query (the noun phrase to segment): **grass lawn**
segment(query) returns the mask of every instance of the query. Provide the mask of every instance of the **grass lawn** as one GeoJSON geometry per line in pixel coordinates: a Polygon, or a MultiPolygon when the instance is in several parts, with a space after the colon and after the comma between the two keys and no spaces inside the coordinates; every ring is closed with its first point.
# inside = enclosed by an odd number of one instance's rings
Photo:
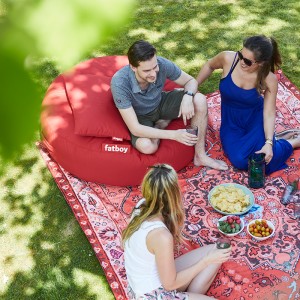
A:
{"type": "MultiPolygon", "coordinates": [[[[24,150],[15,160],[8,162],[0,161],[2,167],[0,182],[0,299],[13,299],[17,300],[30,299],[106,299],[114,299],[101,268],[89,243],[45,166],[33,142],[24,146],[24,150]]],[[[129,25],[123,28],[120,33],[93,51],[87,58],[105,55],[126,54],[128,48],[136,39],[146,39],[156,46],[158,54],[176,62],[185,71],[196,77],[200,68],[208,58],[223,50],[238,50],[242,48],[242,39],[247,36],[261,33],[274,36],[278,41],[283,61],[282,69],[289,79],[300,88],[300,20],[300,1],[264,0],[239,1],[235,0],[179,0],[175,1],[165,0],[139,0],[129,25]]],[[[48,85],[58,74],[51,61],[44,59],[35,62],[32,68],[32,74],[41,85],[44,93],[48,85]]],[[[218,89],[219,74],[215,73],[199,90],[204,93],[209,93],[218,89]]],[[[39,139],[38,129],[35,140],[39,139]]]]}

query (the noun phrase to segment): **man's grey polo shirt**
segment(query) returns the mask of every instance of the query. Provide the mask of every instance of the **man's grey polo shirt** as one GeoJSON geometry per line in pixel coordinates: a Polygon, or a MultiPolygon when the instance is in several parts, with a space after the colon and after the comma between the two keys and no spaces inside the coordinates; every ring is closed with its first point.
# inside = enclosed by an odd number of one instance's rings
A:
{"type": "Polygon", "coordinates": [[[172,62],[162,57],[157,57],[159,69],[156,82],[149,85],[147,91],[141,91],[140,87],[136,79],[135,74],[132,70],[129,65],[124,67],[115,73],[111,81],[111,89],[116,107],[120,109],[125,109],[132,106],[134,109],[137,115],[144,115],[154,110],[159,104],[161,100],[161,95],[166,79],[169,79],[173,81],[177,80],[181,74],[180,68],[172,62]]]}

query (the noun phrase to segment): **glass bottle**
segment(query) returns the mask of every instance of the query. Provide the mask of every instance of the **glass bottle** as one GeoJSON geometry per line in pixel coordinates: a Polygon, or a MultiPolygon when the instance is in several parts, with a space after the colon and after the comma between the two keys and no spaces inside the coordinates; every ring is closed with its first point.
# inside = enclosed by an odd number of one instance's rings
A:
{"type": "Polygon", "coordinates": [[[281,199],[281,203],[284,205],[286,205],[290,203],[293,197],[292,195],[298,190],[298,186],[299,178],[298,176],[294,174],[290,174],[287,178],[288,179],[288,183],[284,191],[283,196],[281,199]]]}
{"type": "Polygon", "coordinates": [[[225,237],[221,237],[219,238],[218,238],[216,242],[217,246],[217,249],[225,249],[230,247],[231,246],[231,242],[229,238],[225,237]]]}
{"type": "Polygon", "coordinates": [[[258,154],[254,153],[248,157],[248,184],[250,188],[260,188],[264,187],[265,181],[265,154],[263,153],[258,154]]]}
{"type": "Polygon", "coordinates": [[[195,135],[198,136],[198,127],[196,126],[191,125],[187,125],[186,128],[186,130],[187,132],[195,135]]]}

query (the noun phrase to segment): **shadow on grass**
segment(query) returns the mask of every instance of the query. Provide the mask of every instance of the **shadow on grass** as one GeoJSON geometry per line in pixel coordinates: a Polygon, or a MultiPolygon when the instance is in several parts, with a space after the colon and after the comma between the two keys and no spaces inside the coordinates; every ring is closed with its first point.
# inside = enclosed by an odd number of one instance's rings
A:
{"type": "MultiPolygon", "coordinates": [[[[282,70],[296,85],[300,87],[300,68],[298,63],[300,55],[299,45],[300,37],[296,32],[300,32],[300,14],[297,1],[283,1],[275,0],[261,1],[257,0],[251,1],[239,1],[235,0],[223,1],[166,1],[162,2],[158,0],[154,1],[148,0],[139,6],[131,24],[126,27],[123,32],[95,51],[94,55],[105,53],[109,55],[126,54],[129,47],[135,40],[146,39],[156,46],[158,54],[176,62],[182,69],[196,77],[200,69],[207,59],[224,50],[236,51],[242,48],[242,42],[245,37],[257,34],[264,34],[268,36],[272,36],[278,41],[283,60],[282,70]]],[[[219,75],[214,75],[200,88],[203,93],[210,93],[218,88],[219,75]]]]}
{"type": "MultiPolygon", "coordinates": [[[[102,270],[86,238],[34,146],[31,146],[30,155],[19,158],[14,164],[6,167],[7,172],[1,174],[0,196],[2,205],[0,213],[0,241],[2,261],[0,261],[0,299],[113,299],[102,270]]],[[[207,59],[224,50],[240,50],[243,38],[250,35],[262,33],[277,38],[283,59],[282,70],[300,88],[299,46],[300,42],[300,17],[298,1],[269,0],[265,1],[256,0],[246,1],[231,0],[225,1],[202,1],[180,0],[174,1],[146,0],[140,2],[130,24],[124,28],[122,32],[88,55],[88,57],[103,55],[123,55],[134,41],[140,39],[147,39],[156,46],[159,54],[175,62],[184,70],[195,77],[207,59]]],[[[31,68],[35,78],[40,84],[45,89],[58,74],[52,63],[46,60],[32,64],[31,68]]],[[[219,74],[215,73],[200,89],[204,93],[209,93],[218,89],[219,74]]]]}
{"type": "Polygon", "coordinates": [[[100,265],[92,249],[69,207],[60,193],[54,181],[36,149],[31,151],[32,158],[19,158],[17,162],[9,167],[15,173],[12,178],[8,175],[2,183],[9,188],[2,199],[2,213],[5,215],[0,217],[0,228],[4,228],[0,233],[1,254],[3,258],[0,274],[0,299],[114,299],[107,284],[100,265]],[[26,170],[22,170],[22,166],[26,166],[26,170]],[[6,284],[2,285],[6,279],[6,284]]]}

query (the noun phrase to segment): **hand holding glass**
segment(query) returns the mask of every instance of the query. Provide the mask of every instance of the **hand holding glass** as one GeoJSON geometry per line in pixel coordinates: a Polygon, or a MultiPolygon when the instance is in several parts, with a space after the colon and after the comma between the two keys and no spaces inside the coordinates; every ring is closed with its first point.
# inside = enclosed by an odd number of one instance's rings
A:
{"type": "Polygon", "coordinates": [[[226,249],[230,247],[231,246],[231,242],[229,238],[223,237],[219,238],[218,238],[217,242],[216,240],[217,249],[226,249]]]}
{"type": "Polygon", "coordinates": [[[195,135],[198,136],[198,127],[196,126],[191,125],[187,125],[186,128],[186,130],[187,132],[195,135]]]}

